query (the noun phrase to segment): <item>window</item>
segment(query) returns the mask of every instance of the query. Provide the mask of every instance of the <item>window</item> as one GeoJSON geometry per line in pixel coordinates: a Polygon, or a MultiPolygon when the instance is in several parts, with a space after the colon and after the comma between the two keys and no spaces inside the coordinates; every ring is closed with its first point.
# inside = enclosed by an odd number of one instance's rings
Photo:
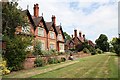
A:
{"type": "Polygon", "coordinates": [[[54,44],[50,44],[50,49],[54,49],[54,44]]]}
{"type": "Polygon", "coordinates": [[[38,27],[38,36],[40,36],[44,37],[44,28],[38,27]]]}
{"type": "Polygon", "coordinates": [[[50,38],[53,39],[54,39],[54,32],[50,31],[50,38]]]}
{"type": "Polygon", "coordinates": [[[45,45],[43,41],[41,44],[41,50],[45,50],[45,45]]]}
{"type": "Polygon", "coordinates": [[[22,27],[22,32],[28,34],[30,34],[30,26],[26,26],[22,27]]]}
{"type": "Polygon", "coordinates": [[[62,35],[60,34],[58,34],[58,40],[62,41],[62,35]]]}
{"type": "Polygon", "coordinates": [[[59,46],[60,50],[60,52],[64,52],[64,44],[60,44],[59,46]]]}

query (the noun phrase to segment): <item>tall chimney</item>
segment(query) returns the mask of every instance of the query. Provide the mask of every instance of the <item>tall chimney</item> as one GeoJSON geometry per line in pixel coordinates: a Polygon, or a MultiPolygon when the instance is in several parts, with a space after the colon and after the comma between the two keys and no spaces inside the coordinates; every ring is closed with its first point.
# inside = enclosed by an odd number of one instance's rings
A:
{"type": "Polygon", "coordinates": [[[77,30],[74,30],[74,36],[77,37],[77,30]]]}
{"type": "Polygon", "coordinates": [[[54,24],[55,26],[56,24],[56,19],[55,15],[52,15],[52,21],[54,24]]]}
{"type": "Polygon", "coordinates": [[[81,37],[82,33],[80,31],[79,33],[79,37],[81,37]]]}
{"type": "Polygon", "coordinates": [[[73,39],[73,34],[72,37],[73,39]]]}
{"type": "Polygon", "coordinates": [[[85,42],[85,34],[83,34],[83,39],[85,42]]]}
{"type": "Polygon", "coordinates": [[[37,17],[39,16],[39,5],[38,4],[34,4],[34,16],[37,17]]]}

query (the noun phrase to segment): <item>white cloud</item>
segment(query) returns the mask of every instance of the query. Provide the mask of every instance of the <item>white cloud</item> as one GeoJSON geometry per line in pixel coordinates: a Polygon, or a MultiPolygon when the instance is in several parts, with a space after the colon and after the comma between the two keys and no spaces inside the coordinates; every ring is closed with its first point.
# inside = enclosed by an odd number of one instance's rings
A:
{"type": "Polygon", "coordinates": [[[83,0],[72,0],[68,1],[62,0],[61,1],[55,0],[49,1],[51,0],[42,1],[44,0],[34,0],[28,1],[30,0],[24,0],[26,1],[21,0],[20,2],[19,0],[19,4],[22,8],[26,9],[27,7],[27,5],[29,5],[29,9],[32,15],[33,13],[33,7],[35,3],[38,3],[39,5],[40,16],[43,12],[45,20],[46,21],[51,21],[51,16],[54,15],[56,16],[58,26],[61,23],[63,27],[63,30],[69,33],[70,35],[74,33],[74,30],[75,28],[85,33],[87,38],[93,40],[93,41],[102,33],[106,34],[111,39],[113,37],[117,36],[118,20],[117,4],[118,0],[113,0],[111,3],[110,0],[83,0]],[[95,8],[90,14],[89,11],[87,16],[83,10],[83,8],[89,8],[90,11],[92,9],[91,4],[95,3],[96,1],[99,5],[99,7],[95,8]],[[78,7],[75,11],[74,7],[76,7],[77,6],[73,6],[73,9],[70,7],[70,3],[76,1],[78,2],[77,7],[78,7]],[[113,2],[115,3],[112,3],[113,2]]]}

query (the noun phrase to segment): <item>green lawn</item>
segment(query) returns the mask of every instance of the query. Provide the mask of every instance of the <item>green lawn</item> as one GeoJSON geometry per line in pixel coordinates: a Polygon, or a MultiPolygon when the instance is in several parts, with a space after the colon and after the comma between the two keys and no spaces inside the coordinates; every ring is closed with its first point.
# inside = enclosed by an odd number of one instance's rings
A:
{"type": "Polygon", "coordinates": [[[91,56],[86,57],[82,58],[72,61],[67,61],[63,63],[50,65],[44,67],[40,67],[28,70],[24,70],[16,72],[14,72],[8,75],[2,77],[5,78],[30,78],[28,77],[33,78],[118,78],[118,56],[115,55],[117,54],[109,53],[105,53],[107,54],[102,54],[91,56]]]}
{"type": "Polygon", "coordinates": [[[107,53],[105,54],[96,55],[80,59],[79,58],[79,62],[72,65],[67,66],[63,68],[59,68],[55,70],[45,73],[33,76],[31,77],[34,78],[118,78],[118,57],[114,55],[116,54],[107,53]]]}

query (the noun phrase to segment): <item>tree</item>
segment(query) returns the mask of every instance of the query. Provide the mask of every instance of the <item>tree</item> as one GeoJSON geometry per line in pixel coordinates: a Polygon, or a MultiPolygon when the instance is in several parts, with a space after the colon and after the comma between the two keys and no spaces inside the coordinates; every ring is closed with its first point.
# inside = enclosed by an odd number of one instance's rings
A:
{"type": "Polygon", "coordinates": [[[25,17],[25,15],[24,17],[22,13],[21,15],[21,9],[17,9],[18,3],[16,2],[3,2],[2,5],[2,27],[3,25],[2,30],[2,34],[6,34],[10,37],[12,37],[10,38],[14,37],[15,30],[17,26],[20,26],[27,25],[27,21],[25,17]]]}
{"type": "Polygon", "coordinates": [[[9,38],[8,36],[4,36],[3,38],[6,42],[6,51],[5,49],[6,53],[5,51],[3,58],[4,56],[4,58],[7,62],[7,64],[10,70],[12,71],[15,70],[13,71],[19,70],[23,68],[23,65],[22,65],[26,57],[27,53],[26,49],[27,49],[28,46],[32,45],[32,41],[31,37],[24,37],[20,35],[18,35],[13,38],[9,38]]]}
{"type": "Polygon", "coordinates": [[[71,40],[70,34],[69,36],[65,31],[64,33],[65,39],[65,43],[67,40],[71,40]]]}
{"type": "Polygon", "coordinates": [[[116,54],[120,55],[120,38],[113,38],[111,42],[111,43],[116,54]]]}
{"type": "Polygon", "coordinates": [[[26,57],[26,48],[31,45],[33,44],[31,44],[32,40],[31,37],[24,37],[21,35],[14,36],[16,35],[14,35],[16,30],[16,27],[20,26],[24,26],[28,25],[28,21],[25,15],[23,13],[22,15],[22,10],[17,8],[18,4],[19,3],[15,2],[11,1],[13,2],[2,2],[2,27],[3,25],[2,30],[2,36],[4,37],[2,37],[5,42],[6,42],[6,46],[5,53],[3,55],[5,59],[7,62],[7,64],[10,70],[19,70],[23,68],[22,64],[26,57]],[[28,39],[29,38],[31,39],[28,39]]]}
{"type": "Polygon", "coordinates": [[[106,52],[107,51],[109,50],[109,43],[107,42],[108,40],[107,36],[103,34],[101,34],[98,39],[97,38],[95,42],[96,44],[96,48],[102,49],[101,50],[106,52]]]}

